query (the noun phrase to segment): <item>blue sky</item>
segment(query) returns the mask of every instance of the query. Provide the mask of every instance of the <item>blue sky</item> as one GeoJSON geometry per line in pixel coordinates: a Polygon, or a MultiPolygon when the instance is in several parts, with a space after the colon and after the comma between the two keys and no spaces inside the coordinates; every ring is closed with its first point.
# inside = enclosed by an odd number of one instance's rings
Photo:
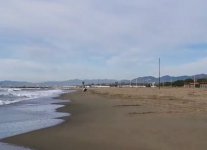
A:
{"type": "Polygon", "coordinates": [[[207,73],[206,67],[207,63],[207,0],[132,0],[128,1],[120,0],[60,0],[56,1],[52,0],[0,0],[0,70],[1,68],[0,80],[23,80],[36,82],[40,81],[57,80],[64,80],[77,78],[84,79],[102,78],[127,79],[131,79],[140,76],[158,76],[158,58],[161,57],[162,75],[191,75],[199,73],[207,73]]]}

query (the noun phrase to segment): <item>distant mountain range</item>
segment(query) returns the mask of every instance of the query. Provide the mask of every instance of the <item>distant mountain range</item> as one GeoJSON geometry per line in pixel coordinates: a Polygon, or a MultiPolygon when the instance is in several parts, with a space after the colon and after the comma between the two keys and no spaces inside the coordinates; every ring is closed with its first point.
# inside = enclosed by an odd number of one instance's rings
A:
{"type": "MultiPolygon", "coordinates": [[[[93,84],[97,85],[98,84],[113,84],[116,82],[124,84],[135,83],[153,83],[153,82],[157,83],[159,82],[159,78],[151,76],[147,76],[143,77],[139,77],[131,80],[123,80],[105,79],[100,79],[84,80],[76,79],[64,81],[51,81],[38,83],[14,81],[0,81],[0,87],[43,87],[64,86],[68,86],[81,85],[83,81],[84,81],[86,85],[93,84]]],[[[160,79],[161,82],[173,82],[179,80],[194,79],[194,76],[173,76],[165,75],[167,76],[162,76],[160,79]]],[[[195,77],[196,79],[207,78],[207,74],[197,74],[199,75],[195,75],[195,77]]]]}
{"type": "MultiPolygon", "coordinates": [[[[172,82],[180,80],[193,79],[194,79],[194,76],[196,80],[197,79],[207,78],[207,74],[196,74],[198,75],[188,76],[168,76],[170,75],[163,76],[160,78],[160,82],[172,82]]],[[[147,76],[143,77],[139,77],[132,80],[133,83],[136,82],[137,79],[137,83],[150,83],[154,82],[157,83],[159,82],[159,78],[158,78],[151,76],[147,76]]]]}

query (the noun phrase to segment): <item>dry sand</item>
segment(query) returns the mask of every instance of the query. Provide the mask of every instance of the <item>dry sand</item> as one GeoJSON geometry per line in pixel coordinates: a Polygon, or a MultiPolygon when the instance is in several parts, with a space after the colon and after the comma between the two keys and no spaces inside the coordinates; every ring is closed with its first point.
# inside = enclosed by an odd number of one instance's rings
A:
{"type": "Polygon", "coordinates": [[[68,99],[72,100],[71,104],[66,106],[58,111],[70,112],[73,116],[66,118],[66,122],[60,125],[53,127],[29,133],[5,139],[3,141],[36,149],[37,150],[207,150],[207,90],[197,89],[171,88],[158,90],[150,88],[102,88],[100,89],[91,89],[87,92],[83,93],[80,91],[70,94],[66,94],[61,97],[63,99],[68,99]]]}

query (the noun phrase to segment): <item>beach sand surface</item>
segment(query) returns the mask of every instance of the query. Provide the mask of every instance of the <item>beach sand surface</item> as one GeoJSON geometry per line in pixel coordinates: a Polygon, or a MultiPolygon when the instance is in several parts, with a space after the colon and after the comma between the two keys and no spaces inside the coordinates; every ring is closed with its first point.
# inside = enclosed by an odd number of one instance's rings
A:
{"type": "Polygon", "coordinates": [[[164,88],[160,90],[156,88],[101,88],[99,89],[90,89],[86,92],[79,91],[72,93],[62,95],[60,99],[70,99],[71,103],[60,109],[58,111],[68,112],[72,114],[70,117],[64,118],[65,122],[60,125],[24,134],[2,140],[5,142],[23,146],[36,149],[37,150],[207,150],[207,90],[203,89],[168,88],[164,88]]]}

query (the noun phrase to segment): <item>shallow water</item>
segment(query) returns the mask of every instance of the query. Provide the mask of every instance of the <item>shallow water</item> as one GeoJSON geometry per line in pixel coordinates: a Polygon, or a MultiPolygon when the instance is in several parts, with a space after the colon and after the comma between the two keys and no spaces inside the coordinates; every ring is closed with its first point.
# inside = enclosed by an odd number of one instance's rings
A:
{"type": "MultiPolygon", "coordinates": [[[[56,113],[56,109],[65,106],[61,104],[53,104],[56,103],[65,102],[67,101],[63,101],[56,99],[54,99],[49,97],[45,97],[43,98],[33,99],[13,104],[0,106],[0,139],[32,131],[56,125],[61,123],[64,121],[61,119],[56,119],[58,118],[71,115],[67,113],[57,112],[56,113]]],[[[23,148],[17,147],[2,143],[0,143],[0,150],[26,150],[23,148]]]]}
{"type": "Polygon", "coordinates": [[[0,143],[0,149],[3,150],[32,150],[28,148],[26,148],[15,146],[8,144],[4,143],[0,143]]]}

